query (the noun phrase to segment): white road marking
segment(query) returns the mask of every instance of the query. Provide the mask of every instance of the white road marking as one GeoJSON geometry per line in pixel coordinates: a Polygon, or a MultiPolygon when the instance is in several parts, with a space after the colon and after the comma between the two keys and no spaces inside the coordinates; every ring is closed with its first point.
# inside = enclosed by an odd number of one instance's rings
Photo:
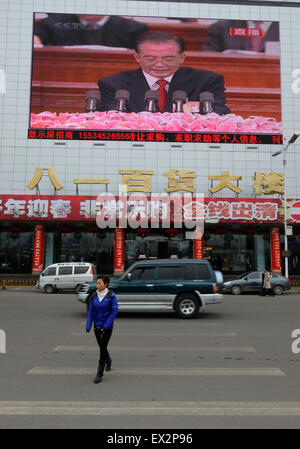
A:
{"type": "Polygon", "coordinates": [[[132,415],[157,416],[196,416],[269,416],[273,417],[280,416],[300,416],[300,402],[202,402],[182,402],[178,401],[170,402],[97,402],[35,401],[0,401],[0,415],[42,415],[91,416],[106,415],[117,416],[132,415]]]}
{"type": "MultiPolygon", "coordinates": [[[[109,374],[109,376],[120,375],[150,376],[155,375],[180,376],[285,376],[285,373],[278,368],[260,368],[256,367],[236,368],[214,368],[210,367],[194,368],[162,368],[146,367],[128,368],[114,368],[109,374]]],[[[87,375],[95,375],[95,367],[91,368],[87,367],[34,367],[25,374],[34,375],[87,375]]]]}
{"type": "MultiPolygon", "coordinates": [[[[131,351],[135,352],[138,351],[142,351],[146,353],[148,351],[180,351],[189,352],[193,351],[218,352],[256,352],[254,348],[250,346],[232,347],[221,347],[216,346],[208,347],[154,347],[143,346],[139,347],[135,346],[109,346],[110,351],[131,351]]],[[[60,345],[54,348],[54,352],[78,352],[99,351],[98,345],[89,346],[85,346],[81,345],[77,346],[67,345],[60,345]]]]}
{"type": "MultiPolygon", "coordinates": [[[[201,332],[179,333],[155,333],[155,336],[154,334],[149,332],[147,333],[142,332],[138,333],[137,333],[118,332],[115,338],[126,336],[142,336],[161,337],[184,337],[189,336],[193,338],[194,339],[198,337],[233,337],[237,337],[237,334],[233,332],[231,333],[213,333],[201,332]]],[[[70,336],[85,336],[88,334],[85,332],[74,332],[70,334],[72,335],[70,336]]]]}

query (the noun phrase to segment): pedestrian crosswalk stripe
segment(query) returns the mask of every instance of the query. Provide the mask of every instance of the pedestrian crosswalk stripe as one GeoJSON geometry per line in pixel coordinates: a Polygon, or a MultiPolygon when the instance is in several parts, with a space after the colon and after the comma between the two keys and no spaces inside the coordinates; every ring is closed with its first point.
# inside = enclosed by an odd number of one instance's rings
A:
{"type": "MultiPolygon", "coordinates": [[[[216,326],[217,327],[224,327],[224,323],[215,321],[209,321],[209,319],[200,318],[199,320],[190,321],[188,328],[195,332],[199,331],[199,327],[201,328],[212,327],[216,326]]],[[[143,323],[142,327],[139,323],[135,323],[134,327],[137,330],[141,329],[142,331],[147,330],[147,326],[150,331],[153,327],[153,319],[151,318],[148,319],[143,317],[143,323]]],[[[129,325],[127,319],[126,321],[121,318],[117,317],[115,321],[115,328],[117,332],[123,329],[127,331],[129,325]]],[[[181,321],[177,320],[175,321],[176,325],[172,328],[178,330],[179,334],[181,329],[185,331],[187,328],[185,320],[181,321]]],[[[80,323],[85,329],[86,320],[81,320],[80,323]]]]}
{"type": "MultiPolygon", "coordinates": [[[[182,347],[165,347],[167,346],[161,347],[143,346],[139,347],[135,346],[110,346],[109,348],[111,352],[118,351],[131,351],[135,352],[138,351],[142,351],[146,353],[148,351],[180,351],[189,352],[193,351],[218,352],[256,352],[254,348],[250,346],[232,347],[221,347],[216,346],[208,347],[188,347],[190,346],[182,347]]],[[[99,351],[99,348],[95,345],[85,346],[81,345],[77,346],[67,345],[60,345],[54,348],[54,352],[80,352],[95,351],[99,351]]]]}
{"type": "MultiPolygon", "coordinates": [[[[234,368],[215,367],[187,368],[177,368],[145,367],[125,368],[114,368],[109,374],[109,376],[127,375],[142,376],[153,376],[157,375],[164,376],[164,375],[171,376],[285,376],[285,373],[278,368],[260,368],[256,367],[234,368]]],[[[95,367],[91,368],[87,367],[34,367],[27,372],[28,375],[91,375],[91,376],[95,374],[95,367]]]]}
{"type": "Polygon", "coordinates": [[[246,416],[268,416],[272,417],[281,416],[300,416],[300,402],[233,402],[229,401],[207,402],[177,401],[171,402],[156,401],[158,402],[148,402],[144,401],[138,402],[92,402],[88,401],[84,402],[62,401],[0,401],[0,415],[37,415],[41,416],[52,415],[81,416],[104,416],[132,416],[136,415],[151,416],[246,416]]]}
{"type": "MultiPolygon", "coordinates": [[[[123,332],[118,332],[116,336],[113,337],[115,338],[127,336],[142,336],[161,337],[179,337],[179,338],[188,336],[193,337],[193,339],[204,336],[207,337],[237,337],[237,334],[233,332],[229,333],[211,333],[203,332],[175,333],[155,333],[155,335],[152,334],[154,333],[146,332],[133,333],[123,332]]],[[[70,334],[72,335],[70,336],[85,336],[88,334],[85,332],[74,332],[70,334]]]]}

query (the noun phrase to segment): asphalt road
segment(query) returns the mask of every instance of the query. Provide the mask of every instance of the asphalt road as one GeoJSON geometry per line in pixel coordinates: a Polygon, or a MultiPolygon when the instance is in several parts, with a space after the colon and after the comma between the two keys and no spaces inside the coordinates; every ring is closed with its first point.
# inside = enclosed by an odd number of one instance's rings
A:
{"type": "Polygon", "coordinates": [[[224,428],[298,428],[300,424],[300,352],[300,345],[292,335],[293,331],[299,328],[300,295],[290,294],[272,298],[253,295],[234,296],[224,295],[224,303],[210,306],[195,320],[181,320],[171,313],[119,313],[109,347],[113,362],[111,372],[105,374],[100,385],[93,384],[99,356],[94,335],[85,333],[85,307],[77,301],[75,294],[46,294],[21,290],[17,291],[0,291],[0,328],[5,332],[6,341],[0,339],[0,422],[0,428],[20,428],[183,429],[224,428]]]}

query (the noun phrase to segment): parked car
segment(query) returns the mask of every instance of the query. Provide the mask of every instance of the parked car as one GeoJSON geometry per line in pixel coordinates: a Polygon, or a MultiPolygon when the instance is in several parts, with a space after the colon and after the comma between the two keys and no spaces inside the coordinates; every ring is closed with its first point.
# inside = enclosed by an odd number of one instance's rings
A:
{"type": "Polygon", "coordinates": [[[42,289],[46,293],[53,293],[59,290],[64,290],[77,289],[79,285],[85,282],[90,282],[96,280],[96,270],[93,264],[85,262],[69,262],[65,263],[58,263],[50,265],[42,272],[36,287],[42,289]]]}
{"type": "MultiPolygon", "coordinates": [[[[258,271],[251,272],[245,273],[233,280],[224,282],[223,289],[224,293],[230,293],[235,295],[239,295],[245,292],[253,292],[257,293],[261,292],[262,288],[262,272],[258,271]]],[[[271,273],[271,286],[273,290],[274,294],[279,295],[283,294],[283,292],[288,290],[291,288],[289,280],[277,273],[271,273]]]]}
{"type": "MultiPolygon", "coordinates": [[[[215,272],[207,260],[183,259],[157,259],[136,262],[119,278],[111,278],[109,288],[113,289],[117,296],[120,311],[139,311],[174,310],[181,318],[194,318],[198,313],[200,307],[204,308],[208,304],[218,303],[222,301],[222,289],[223,277],[220,272],[215,272]]],[[[82,284],[78,290],[77,297],[80,302],[87,303],[90,296],[96,289],[96,282],[82,284]]]]}

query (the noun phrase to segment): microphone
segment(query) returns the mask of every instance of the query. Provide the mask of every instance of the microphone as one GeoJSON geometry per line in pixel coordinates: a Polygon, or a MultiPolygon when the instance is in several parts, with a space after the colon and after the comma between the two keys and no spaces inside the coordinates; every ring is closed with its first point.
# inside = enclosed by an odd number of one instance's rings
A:
{"type": "Polygon", "coordinates": [[[86,93],[85,101],[86,103],[86,108],[87,112],[94,112],[99,109],[100,103],[100,94],[99,90],[88,90],[86,93]]]}
{"type": "Polygon", "coordinates": [[[157,105],[159,98],[159,92],[154,90],[150,90],[146,91],[144,99],[145,99],[146,105],[146,110],[147,112],[151,112],[153,113],[157,111],[157,105]]]}
{"type": "Polygon", "coordinates": [[[173,94],[172,98],[173,106],[173,112],[179,113],[183,112],[183,106],[186,102],[187,100],[187,96],[186,92],[182,91],[175,91],[173,94]]]}
{"type": "Polygon", "coordinates": [[[200,103],[200,114],[204,114],[203,115],[213,112],[214,96],[211,92],[205,91],[207,92],[204,92],[200,93],[199,97],[200,103]]]}
{"type": "Polygon", "coordinates": [[[117,103],[116,110],[120,112],[126,112],[127,110],[127,102],[129,101],[130,95],[129,91],[121,89],[119,90],[117,90],[115,94],[115,99],[117,103]]]}

